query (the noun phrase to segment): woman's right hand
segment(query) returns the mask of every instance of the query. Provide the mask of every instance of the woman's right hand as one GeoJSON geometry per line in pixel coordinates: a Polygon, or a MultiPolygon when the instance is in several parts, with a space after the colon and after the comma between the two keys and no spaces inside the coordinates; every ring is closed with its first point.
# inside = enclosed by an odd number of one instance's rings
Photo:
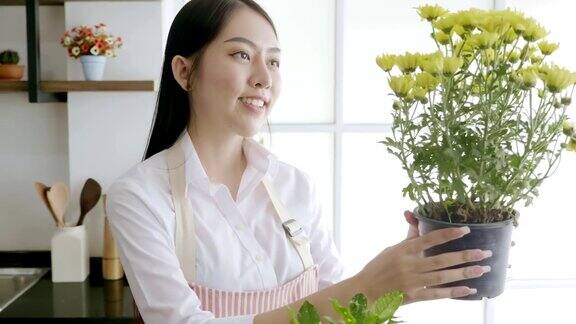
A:
{"type": "Polygon", "coordinates": [[[404,291],[404,304],[420,301],[445,298],[461,297],[476,293],[474,289],[464,286],[441,288],[435,288],[431,286],[478,277],[491,270],[489,266],[471,266],[445,270],[439,270],[449,267],[470,262],[479,261],[492,255],[492,251],[472,250],[466,250],[446,253],[434,256],[424,257],[423,251],[435,246],[457,239],[469,233],[469,227],[436,230],[415,238],[406,240],[387,248],[374,258],[355,276],[362,290],[370,300],[374,300],[391,291],[404,291]]]}

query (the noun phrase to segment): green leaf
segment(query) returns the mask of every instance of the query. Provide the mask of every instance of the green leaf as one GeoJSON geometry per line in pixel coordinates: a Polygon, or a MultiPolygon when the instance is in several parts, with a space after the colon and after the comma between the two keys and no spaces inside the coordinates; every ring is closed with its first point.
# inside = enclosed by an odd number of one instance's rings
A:
{"type": "Polygon", "coordinates": [[[291,319],[290,322],[290,324],[301,324],[298,320],[297,315],[293,309],[289,307],[288,306],[288,311],[291,319]]]}
{"type": "Polygon", "coordinates": [[[367,307],[367,300],[366,296],[360,293],[359,293],[354,296],[350,302],[349,306],[351,314],[355,318],[357,322],[362,323],[364,323],[363,322],[365,318],[367,307]]]}
{"type": "Polygon", "coordinates": [[[340,305],[338,301],[334,299],[331,299],[332,304],[333,308],[342,318],[346,324],[357,324],[355,319],[352,315],[349,309],[340,305]]]}
{"type": "Polygon", "coordinates": [[[394,292],[390,292],[379,298],[372,304],[369,311],[379,317],[381,321],[386,321],[391,320],[396,310],[399,308],[403,301],[403,293],[398,291],[394,292]]]}
{"type": "Polygon", "coordinates": [[[298,320],[300,324],[318,324],[320,321],[320,317],[317,311],[313,305],[307,301],[306,300],[300,308],[298,316],[298,320]]]}

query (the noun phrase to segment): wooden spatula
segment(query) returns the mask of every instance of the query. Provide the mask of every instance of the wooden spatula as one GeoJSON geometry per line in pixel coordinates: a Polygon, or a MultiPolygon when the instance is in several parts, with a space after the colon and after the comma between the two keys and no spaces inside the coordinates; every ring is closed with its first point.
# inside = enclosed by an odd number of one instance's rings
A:
{"type": "Polygon", "coordinates": [[[55,222],[58,227],[63,227],[64,224],[59,221],[51,207],[46,194],[49,188],[49,187],[44,184],[40,182],[35,182],[35,185],[36,191],[40,199],[44,204],[48,210],[55,222]]]}
{"type": "Polygon", "coordinates": [[[47,194],[47,198],[50,205],[60,223],[65,224],[64,219],[65,213],[69,203],[69,192],[67,186],[62,182],[56,182],[52,187],[48,189],[47,194]]]}
{"type": "Polygon", "coordinates": [[[88,178],[85,183],[82,190],[80,200],[81,213],[78,221],[76,227],[82,224],[86,215],[97,203],[99,201],[101,194],[101,187],[98,182],[91,178],[88,178]]]}

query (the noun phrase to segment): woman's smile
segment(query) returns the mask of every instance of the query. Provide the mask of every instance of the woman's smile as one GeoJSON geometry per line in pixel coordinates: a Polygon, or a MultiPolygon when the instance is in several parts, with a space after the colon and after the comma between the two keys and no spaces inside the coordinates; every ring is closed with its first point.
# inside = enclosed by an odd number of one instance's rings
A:
{"type": "Polygon", "coordinates": [[[251,112],[258,114],[261,114],[265,112],[268,107],[268,102],[264,99],[261,97],[240,97],[238,100],[242,107],[246,108],[251,112]]]}

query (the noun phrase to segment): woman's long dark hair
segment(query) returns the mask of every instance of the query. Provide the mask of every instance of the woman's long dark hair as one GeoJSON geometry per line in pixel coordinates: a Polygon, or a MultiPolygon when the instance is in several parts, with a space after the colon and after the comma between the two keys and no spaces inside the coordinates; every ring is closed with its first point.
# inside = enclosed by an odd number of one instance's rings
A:
{"type": "MultiPolygon", "coordinates": [[[[189,93],[178,84],[173,75],[171,63],[174,56],[179,55],[190,58],[192,62],[192,76],[197,71],[204,49],[210,44],[223,28],[233,12],[242,7],[248,7],[264,17],[270,23],[276,35],[276,30],[270,17],[263,8],[253,0],[191,0],[183,6],[173,20],[168,36],[164,56],[160,86],[148,141],[143,158],[144,160],[173,145],[177,138],[185,129],[193,111],[189,105],[189,93]]],[[[144,323],[144,322],[134,301],[135,323],[144,323]]]]}
{"type": "Polygon", "coordinates": [[[233,12],[242,7],[248,7],[263,16],[270,23],[276,35],[276,30],[270,17],[259,4],[252,0],[191,0],[181,8],[172,23],[167,40],[160,84],[155,111],[143,160],[171,146],[185,129],[193,111],[189,105],[189,93],[178,84],[173,75],[171,63],[174,56],[179,55],[190,58],[192,62],[192,75],[197,71],[204,50],[211,41],[218,35],[233,12]]]}

